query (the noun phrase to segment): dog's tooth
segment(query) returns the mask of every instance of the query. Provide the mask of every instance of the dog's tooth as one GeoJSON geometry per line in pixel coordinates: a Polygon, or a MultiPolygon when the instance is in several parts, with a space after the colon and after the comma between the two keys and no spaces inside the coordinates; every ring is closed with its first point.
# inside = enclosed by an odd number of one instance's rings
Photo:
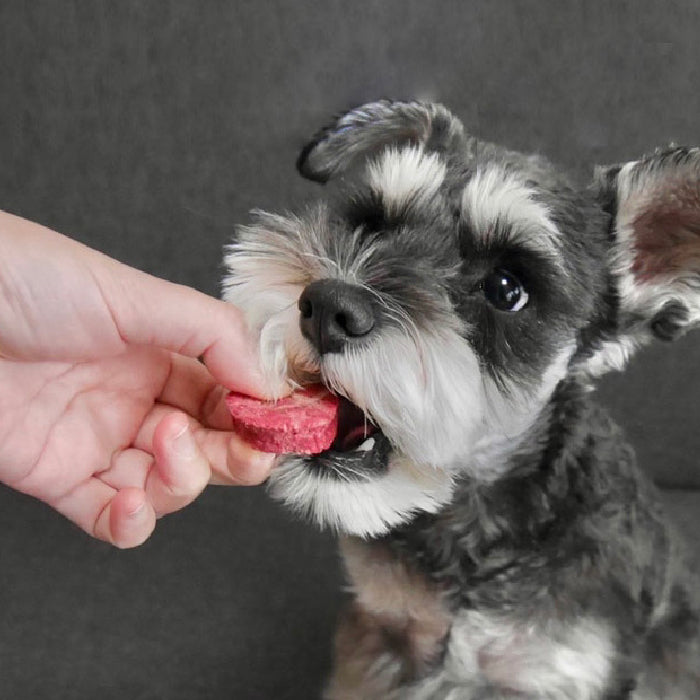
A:
{"type": "Polygon", "coordinates": [[[375,441],[374,437],[369,437],[354,450],[357,451],[369,451],[374,448],[375,441]]]}

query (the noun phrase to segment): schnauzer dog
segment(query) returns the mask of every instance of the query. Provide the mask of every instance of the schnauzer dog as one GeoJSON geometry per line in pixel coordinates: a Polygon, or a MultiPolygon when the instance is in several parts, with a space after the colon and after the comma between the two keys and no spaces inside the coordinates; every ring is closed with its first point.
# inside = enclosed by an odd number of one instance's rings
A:
{"type": "Polygon", "coordinates": [[[700,699],[698,610],[683,559],[666,524],[651,484],[638,472],[632,451],[610,419],[591,399],[592,381],[607,369],[621,369],[634,350],[656,337],[670,341],[700,321],[700,149],[669,147],[634,162],[598,169],[591,186],[578,187],[541,157],[518,154],[466,134],[460,121],[440,104],[379,101],[352,110],[318,133],[298,158],[298,168],[304,177],[331,185],[328,200],[297,215],[278,216],[259,212],[226,252],[225,298],[246,310],[272,390],[320,381],[341,398],[338,433],[331,448],[317,455],[284,455],[268,481],[273,495],[317,523],[337,530],[353,597],[336,634],[334,671],[325,693],[328,699],[665,699],[700,699]]]}

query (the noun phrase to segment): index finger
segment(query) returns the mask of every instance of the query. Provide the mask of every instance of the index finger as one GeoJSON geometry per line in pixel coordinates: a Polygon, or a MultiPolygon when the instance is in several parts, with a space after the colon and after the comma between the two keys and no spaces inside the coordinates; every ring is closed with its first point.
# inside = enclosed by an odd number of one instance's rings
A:
{"type": "Polygon", "coordinates": [[[218,300],[191,288],[160,279],[110,259],[112,264],[105,279],[100,279],[104,294],[109,301],[112,316],[121,337],[128,343],[153,345],[193,358],[201,357],[216,381],[231,389],[262,398],[269,396],[270,392],[260,367],[258,350],[247,326],[243,312],[232,304],[218,300]]]}
{"type": "Polygon", "coordinates": [[[215,381],[208,369],[200,362],[189,357],[170,353],[170,371],[158,397],[157,401],[180,409],[193,417],[205,427],[228,430],[232,427],[231,415],[226,408],[224,400],[227,390],[215,381]]]}

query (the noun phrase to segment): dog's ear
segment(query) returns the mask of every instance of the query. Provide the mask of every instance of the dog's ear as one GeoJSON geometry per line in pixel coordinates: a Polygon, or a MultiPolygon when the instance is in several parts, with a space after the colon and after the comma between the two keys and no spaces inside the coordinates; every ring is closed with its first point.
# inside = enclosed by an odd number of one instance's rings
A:
{"type": "Polygon", "coordinates": [[[427,151],[448,153],[461,147],[465,142],[463,124],[440,104],[383,100],[366,104],[344,114],[317,133],[302,151],[297,161],[297,170],[308,179],[324,183],[336,175],[349,169],[361,159],[371,156],[386,147],[406,144],[423,145],[427,151]]]}
{"type": "Polygon", "coordinates": [[[605,208],[612,214],[613,253],[611,262],[613,275],[617,281],[619,308],[618,329],[621,339],[627,339],[629,348],[653,337],[668,340],[675,339],[688,329],[700,324],[700,148],[669,147],[640,160],[623,165],[597,169],[596,186],[605,208]]]}

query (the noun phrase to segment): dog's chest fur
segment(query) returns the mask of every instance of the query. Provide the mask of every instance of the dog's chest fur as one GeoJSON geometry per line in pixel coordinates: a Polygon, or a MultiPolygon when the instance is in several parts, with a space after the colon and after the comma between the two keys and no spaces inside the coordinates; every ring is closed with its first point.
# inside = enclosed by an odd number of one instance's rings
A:
{"type": "Polygon", "coordinates": [[[425,676],[442,660],[454,617],[440,588],[432,584],[420,573],[412,571],[383,545],[354,538],[346,538],[341,541],[341,551],[353,598],[343,615],[335,639],[336,668],[325,697],[337,700],[363,697],[368,698],[388,698],[390,691],[425,676]]]}
{"type": "Polygon", "coordinates": [[[517,697],[539,697],[539,692],[560,692],[562,697],[593,697],[606,683],[612,667],[612,639],[610,629],[594,620],[582,619],[574,626],[548,624],[546,629],[533,620],[530,624],[518,623],[514,616],[466,610],[455,611],[446,591],[395,557],[382,545],[346,538],[340,547],[355,598],[340,625],[336,641],[337,668],[327,696],[331,698],[388,698],[394,688],[401,687],[401,697],[427,698],[448,690],[453,685],[463,692],[492,692],[513,693],[517,697]]]}
{"type": "Polygon", "coordinates": [[[356,539],[344,539],[341,548],[345,565],[355,597],[356,610],[382,629],[388,640],[411,664],[413,672],[419,673],[424,671],[441,656],[454,617],[440,588],[430,583],[422,574],[409,570],[406,564],[396,558],[381,544],[363,542],[356,539]]]}

